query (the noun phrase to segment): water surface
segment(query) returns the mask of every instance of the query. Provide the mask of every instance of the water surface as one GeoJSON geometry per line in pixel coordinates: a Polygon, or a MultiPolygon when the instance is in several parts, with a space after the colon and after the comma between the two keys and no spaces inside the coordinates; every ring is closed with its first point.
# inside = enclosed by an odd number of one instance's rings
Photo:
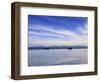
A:
{"type": "Polygon", "coordinates": [[[49,49],[49,50],[44,49],[42,50],[28,50],[28,66],[45,66],[60,65],[71,65],[82,64],[86,64],[87,62],[88,52],[87,54],[88,50],[86,49],[71,49],[73,50],[65,49],[49,49]]]}

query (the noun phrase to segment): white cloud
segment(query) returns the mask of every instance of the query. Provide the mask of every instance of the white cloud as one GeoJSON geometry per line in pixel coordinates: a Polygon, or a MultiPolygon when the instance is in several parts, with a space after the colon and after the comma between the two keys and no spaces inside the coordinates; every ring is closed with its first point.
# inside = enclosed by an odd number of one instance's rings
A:
{"type": "Polygon", "coordinates": [[[45,26],[41,25],[34,25],[30,27],[31,29],[35,30],[39,30],[48,31],[46,32],[40,33],[42,32],[38,33],[40,32],[29,31],[29,34],[33,34],[33,36],[29,36],[29,45],[31,46],[32,45],[36,46],[39,45],[43,45],[41,46],[45,45],[49,46],[56,45],[87,45],[87,39],[88,41],[87,37],[88,38],[87,34],[88,32],[86,24],[84,28],[82,27],[77,27],[77,32],[78,31],[84,35],[80,35],[76,33],[76,31],[72,31],[65,29],[67,30],[63,30],[58,28],[58,30],[54,29],[52,29],[52,27],[45,26]],[[47,36],[51,36],[60,37],[57,39],[58,38],[53,39],[55,38],[51,39],[45,38],[46,39],[39,38],[34,36],[36,35],[47,36]],[[65,37],[67,37],[70,36],[70,39],[66,40],[65,37]]]}
{"type": "Polygon", "coordinates": [[[30,27],[30,28],[34,30],[34,29],[38,30],[42,30],[55,33],[56,34],[58,34],[68,36],[68,35],[71,36],[77,35],[74,31],[66,30],[68,29],[64,30],[57,28],[59,29],[52,29],[52,27],[48,26],[43,25],[45,26],[41,25],[34,25],[30,27]]]}
{"type": "Polygon", "coordinates": [[[79,27],[77,27],[77,32],[78,30],[81,34],[85,35],[83,34],[88,34],[88,28],[86,27],[88,27],[86,23],[85,25],[83,25],[82,29],[79,25],[79,27]]]}

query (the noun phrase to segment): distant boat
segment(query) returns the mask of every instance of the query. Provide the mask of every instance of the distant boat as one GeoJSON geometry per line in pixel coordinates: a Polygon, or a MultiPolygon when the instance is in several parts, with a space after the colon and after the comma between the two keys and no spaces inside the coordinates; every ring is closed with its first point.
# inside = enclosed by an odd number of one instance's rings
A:
{"type": "Polygon", "coordinates": [[[45,49],[51,49],[49,48],[42,48],[45,49]]]}
{"type": "Polygon", "coordinates": [[[72,50],[72,47],[69,47],[71,48],[67,48],[70,49],[72,50]]]}

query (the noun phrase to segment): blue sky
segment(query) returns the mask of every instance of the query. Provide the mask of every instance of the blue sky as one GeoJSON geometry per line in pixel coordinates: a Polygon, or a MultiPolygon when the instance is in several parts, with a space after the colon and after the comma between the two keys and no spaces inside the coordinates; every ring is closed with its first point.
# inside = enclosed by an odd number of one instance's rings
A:
{"type": "Polygon", "coordinates": [[[28,28],[29,42],[29,46],[52,46],[57,45],[55,46],[59,45],[57,46],[64,45],[64,46],[71,45],[87,45],[88,27],[87,28],[88,24],[87,26],[88,23],[88,18],[86,17],[71,17],[67,16],[69,17],[65,16],[44,16],[32,15],[28,15],[28,28]]]}

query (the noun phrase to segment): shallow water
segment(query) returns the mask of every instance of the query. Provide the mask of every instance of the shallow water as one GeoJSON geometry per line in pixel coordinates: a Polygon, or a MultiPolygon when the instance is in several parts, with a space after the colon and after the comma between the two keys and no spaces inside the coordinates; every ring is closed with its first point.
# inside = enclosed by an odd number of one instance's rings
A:
{"type": "Polygon", "coordinates": [[[74,49],[70,50],[66,49],[52,49],[46,50],[47,49],[43,50],[28,50],[28,66],[45,66],[60,65],[67,65],[82,64],[86,64],[87,63],[88,51],[87,49],[74,49]]]}

